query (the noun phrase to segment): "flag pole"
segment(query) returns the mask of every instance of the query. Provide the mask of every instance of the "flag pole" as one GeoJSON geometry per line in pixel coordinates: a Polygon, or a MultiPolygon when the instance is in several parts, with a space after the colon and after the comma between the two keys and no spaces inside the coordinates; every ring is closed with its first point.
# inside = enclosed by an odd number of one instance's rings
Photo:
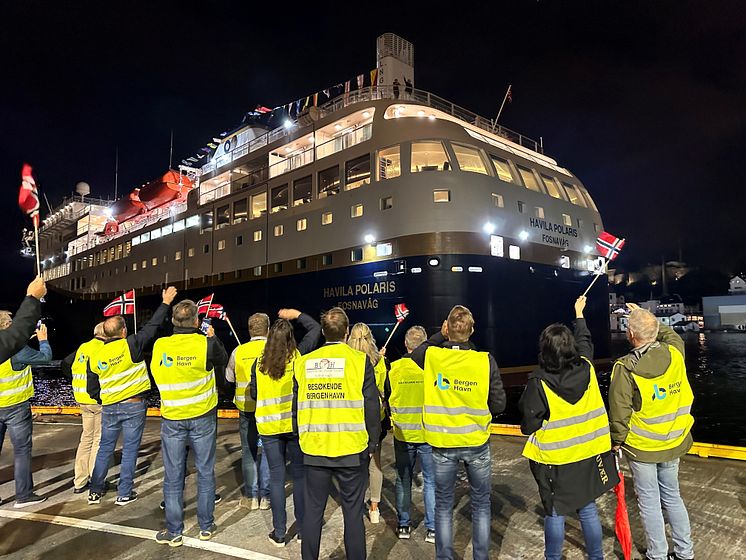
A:
{"type": "Polygon", "coordinates": [[[606,274],[608,266],[609,260],[610,259],[606,259],[603,267],[601,271],[597,274],[596,275],[593,280],[582,295],[581,297],[585,297],[598,279],[602,275],[606,274]]]}
{"type": "Polygon", "coordinates": [[[494,132],[503,109],[511,90],[512,86],[512,83],[507,89],[504,98],[502,102],[496,118],[494,122],[493,131],[494,132]]]}
{"type": "Polygon", "coordinates": [[[229,318],[226,313],[225,319],[229,326],[236,340],[239,344],[241,344],[236,332],[229,318]]]}
{"type": "Polygon", "coordinates": [[[133,316],[134,328],[134,332],[137,333],[137,324],[136,303],[136,293],[134,289],[133,290],[133,316]]]}
{"type": "Polygon", "coordinates": [[[35,241],[35,248],[36,258],[37,272],[40,277],[42,274],[40,264],[39,242],[38,219],[38,215],[33,218],[35,241]]]}
{"type": "Polygon", "coordinates": [[[402,321],[398,321],[394,327],[382,348],[386,348],[388,344],[392,338],[397,329],[399,325],[402,321]]]}

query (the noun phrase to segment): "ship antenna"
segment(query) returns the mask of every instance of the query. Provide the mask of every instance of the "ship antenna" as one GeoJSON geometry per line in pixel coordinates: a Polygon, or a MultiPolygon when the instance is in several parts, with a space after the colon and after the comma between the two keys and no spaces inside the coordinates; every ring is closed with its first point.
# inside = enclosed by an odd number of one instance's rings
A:
{"type": "Polygon", "coordinates": [[[168,169],[170,170],[172,166],[173,146],[173,128],[171,128],[170,133],[170,147],[169,162],[168,169]]]}
{"type": "Polygon", "coordinates": [[[116,146],[115,151],[115,185],[114,200],[116,200],[118,195],[118,146],[116,146]]]}

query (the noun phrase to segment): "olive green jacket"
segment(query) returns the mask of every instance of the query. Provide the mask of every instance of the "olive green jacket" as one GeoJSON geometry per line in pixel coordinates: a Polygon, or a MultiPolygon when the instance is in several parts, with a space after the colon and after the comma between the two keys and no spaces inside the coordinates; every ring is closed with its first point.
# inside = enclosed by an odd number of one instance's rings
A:
{"type": "MultiPolygon", "coordinates": [[[[630,421],[633,411],[639,411],[642,406],[642,399],[639,390],[632,377],[632,373],[650,379],[660,376],[668,369],[671,360],[667,345],[671,345],[684,355],[684,341],[671,327],[660,325],[657,341],[634,349],[614,364],[609,392],[609,413],[611,438],[614,445],[624,444],[628,434],[630,421]]],[[[683,456],[691,448],[693,440],[690,432],[681,444],[675,448],[669,450],[653,452],[640,450],[626,445],[622,446],[628,457],[637,461],[651,463],[667,462],[683,456]]]]}

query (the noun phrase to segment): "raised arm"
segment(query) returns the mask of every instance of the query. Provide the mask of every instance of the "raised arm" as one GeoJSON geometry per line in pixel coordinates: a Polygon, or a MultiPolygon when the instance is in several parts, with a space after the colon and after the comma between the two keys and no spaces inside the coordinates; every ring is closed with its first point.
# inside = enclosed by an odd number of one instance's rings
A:
{"type": "Polygon", "coordinates": [[[317,347],[321,336],[321,325],[309,315],[301,312],[295,309],[280,309],[278,313],[279,318],[285,319],[290,321],[295,320],[304,328],[306,332],[297,346],[298,352],[302,355],[309,353],[317,347]]]}
{"type": "Polygon", "coordinates": [[[10,327],[0,331],[0,363],[9,359],[26,345],[33,332],[41,313],[41,304],[39,300],[46,294],[46,286],[41,278],[37,277],[28,286],[25,298],[19,308],[10,327]]]}
{"type": "Polygon", "coordinates": [[[584,296],[580,296],[575,303],[575,311],[576,319],[574,335],[580,355],[592,361],[594,350],[591,334],[587,327],[584,315],[584,310],[588,299],[584,296]]]}
{"type": "Polygon", "coordinates": [[[151,318],[138,332],[127,337],[133,362],[142,361],[145,356],[145,349],[155,338],[159,329],[163,324],[166,319],[171,308],[171,305],[178,291],[172,286],[162,291],[162,302],[156,310],[151,318]]]}

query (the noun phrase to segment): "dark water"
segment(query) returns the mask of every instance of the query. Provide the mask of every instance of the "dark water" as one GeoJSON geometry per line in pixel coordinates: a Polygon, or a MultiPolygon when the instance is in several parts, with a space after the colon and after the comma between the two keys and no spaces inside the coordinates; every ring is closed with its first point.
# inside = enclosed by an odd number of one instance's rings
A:
{"type": "MultiPolygon", "coordinates": [[[[746,446],[746,333],[686,333],[684,337],[686,344],[686,360],[689,378],[695,394],[693,413],[695,420],[693,431],[696,440],[702,442],[746,446]]],[[[60,377],[54,368],[35,370],[35,382],[36,394],[32,403],[40,405],[75,405],[69,383],[60,377]]],[[[517,423],[519,419],[517,404],[521,390],[511,390],[508,395],[508,409],[497,420],[503,423],[517,423]]],[[[618,337],[612,339],[613,356],[621,356],[627,352],[628,346],[624,338],[618,337]]],[[[603,391],[607,391],[611,366],[605,371],[599,371],[600,381],[603,391]]],[[[221,396],[221,408],[234,408],[229,396],[221,396]]],[[[151,400],[151,405],[158,406],[158,398],[156,394],[151,400]]]]}

